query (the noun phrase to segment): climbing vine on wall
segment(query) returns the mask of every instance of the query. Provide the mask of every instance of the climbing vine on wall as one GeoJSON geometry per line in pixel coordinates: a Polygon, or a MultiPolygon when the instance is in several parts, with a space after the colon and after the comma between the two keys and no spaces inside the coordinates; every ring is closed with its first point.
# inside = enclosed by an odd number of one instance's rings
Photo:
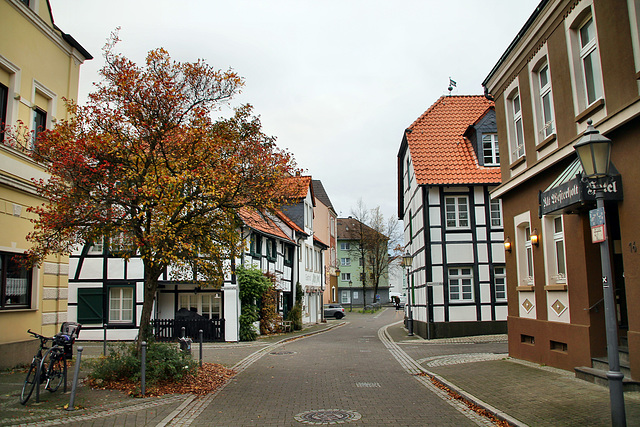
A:
{"type": "Polygon", "coordinates": [[[271,284],[262,295],[262,302],[260,310],[260,333],[264,335],[272,334],[280,331],[280,324],[282,319],[277,312],[277,297],[278,293],[275,287],[275,276],[271,273],[265,273],[265,275],[271,284]]]}
{"type": "Polygon", "coordinates": [[[260,312],[257,303],[262,301],[262,296],[273,284],[260,270],[254,267],[247,268],[243,266],[238,266],[236,270],[239,288],[239,293],[241,304],[241,313],[239,321],[240,325],[240,341],[254,341],[257,337],[257,332],[254,325],[260,318],[260,312]]]}

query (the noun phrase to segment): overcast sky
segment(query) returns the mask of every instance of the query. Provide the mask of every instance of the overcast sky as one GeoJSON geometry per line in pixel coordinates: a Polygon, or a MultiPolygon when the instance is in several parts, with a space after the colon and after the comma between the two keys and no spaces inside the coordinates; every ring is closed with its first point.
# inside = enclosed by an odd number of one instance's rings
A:
{"type": "Polygon", "coordinates": [[[397,214],[397,155],[404,130],[441,96],[446,94],[450,76],[457,84],[453,95],[483,94],[482,82],[538,4],[538,0],[266,0],[50,0],[55,22],[63,31],[71,35],[95,57],[82,65],[79,101],[84,102],[103,64],[102,49],[110,33],[119,26],[121,40],[116,49],[135,62],[142,63],[148,50],[163,46],[176,61],[191,62],[201,58],[218,69],[234,68],[245,79],[246,85],[232,105],[250,103],[261,119],[265,133],[276,136],[278,145],[291,151],[300,167],[322,182],[338,214],[348,216],[360,197],[369,208],[380,206],[386,218],[397,214]]]}

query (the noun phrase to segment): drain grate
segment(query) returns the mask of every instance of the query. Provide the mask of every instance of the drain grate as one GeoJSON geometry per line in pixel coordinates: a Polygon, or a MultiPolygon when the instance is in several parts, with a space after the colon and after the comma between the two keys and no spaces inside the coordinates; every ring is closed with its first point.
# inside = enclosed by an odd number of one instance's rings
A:
{"type": "Polygon", "coordinates": [[[278,352],[272,352],[269,354],[274,355],[288,355],[295,354],[295,352],[293,351],[282,351],[278,352]]]}
{"type": "Polygon", "coordinates": [[[323,425],[324,424],[339,424],[359,420],[362,414],[357,413],[359,412],[335,409],[330,409],[328,410],[323,409],[319,410],[316,410],[304,412],[296,415],[293,417],[299,422],[309,424],[323,425]]]}

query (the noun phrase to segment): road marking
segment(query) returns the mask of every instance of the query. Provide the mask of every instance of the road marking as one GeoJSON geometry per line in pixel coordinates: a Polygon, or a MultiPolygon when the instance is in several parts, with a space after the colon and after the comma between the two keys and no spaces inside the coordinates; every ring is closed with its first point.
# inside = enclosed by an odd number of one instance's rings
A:
{"type": "Polygon", "coordinates": [[[355,385],[359,388],[381,388],[381,387],[380,383],[376,382],[359,382],[355,385]]]}
{"type": "Polygon", "coordinates": [[[500,360],[508,357],[508,353],[469,353],[467,354],[461,354],[429,357],[416,360],[418,364],[425,365],[429,367],[446,366],[470,363],[484,361],[500,360]]]}

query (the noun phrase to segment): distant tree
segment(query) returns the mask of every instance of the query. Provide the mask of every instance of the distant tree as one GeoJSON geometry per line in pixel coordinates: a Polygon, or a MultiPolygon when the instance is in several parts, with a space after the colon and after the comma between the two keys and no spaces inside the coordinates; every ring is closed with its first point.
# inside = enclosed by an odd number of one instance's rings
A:
{"type": "Polygon", "coordinates": [[[377,295],[381,279],[389,272],[390,253],[396,254],[400,237],[398,230],[398,222],[394,215],[386,221],[379,206],[369,210],[361,199],[352,210],[352,218],[356,220],[348,233],[356,244],[351,250],[359,257],[361,270],[360,275],[363,293],[363,303],[366,307],[366,288],[373,288],[373,296],[377,295]]]}
{"type": "Polygon", "coordinates": [[[276,147],[274,138],[263,134],[259,119],[253,116],[250,105],[240,106],[231,118],[212,120],[212,113],[238,93],[244,82],[233,70],[217,71],[201,60],[193,63],[173,62],[166,50],[158,49],[148,52],[145,66],[141,67],[113,51],[118,38],[115,33],[104,49],[105,66],[101,70],[102,79],[85,107],[68,102],[71,119],[58,121],[54,129],[40,134],[33,155],[35,160],[45,165],[51,178],[35,182],[39,192],[49,203],[30,209],[37,214],[34,230],[27,238],[35,244],[28,254],[37,264],[49,253],[67,253],[79,245],[99,241],[104,238],[122,240],[130,250],[122,253],[124,257],[141,256],[144,266],[144,301],[140,323],[140,339],[150,336],[150,319],[159,276],[170,266],[176,268],[178,280],[198,281],[219,286],[223,279],[224,260],[233,259],[239,243],[237,210],[245,205],[261,210],[275,209],[285,201],[284,177],[296,172],[292,155],[276,147]]]}
{"type": "Polygon", "coordinates": [[[368,226],[376,232],[367,235],[366,246],[368,251],[370,276],[374,290],[374,295],[378,295],[378,289],[381,279],[389,274],[390,263],[391,259],[395,253],[398,240],[399,242],[398,222],[395,216],[392,216],[386,221],[379,207],[374,207],[369,212],[369,219],[368,226]]]}

